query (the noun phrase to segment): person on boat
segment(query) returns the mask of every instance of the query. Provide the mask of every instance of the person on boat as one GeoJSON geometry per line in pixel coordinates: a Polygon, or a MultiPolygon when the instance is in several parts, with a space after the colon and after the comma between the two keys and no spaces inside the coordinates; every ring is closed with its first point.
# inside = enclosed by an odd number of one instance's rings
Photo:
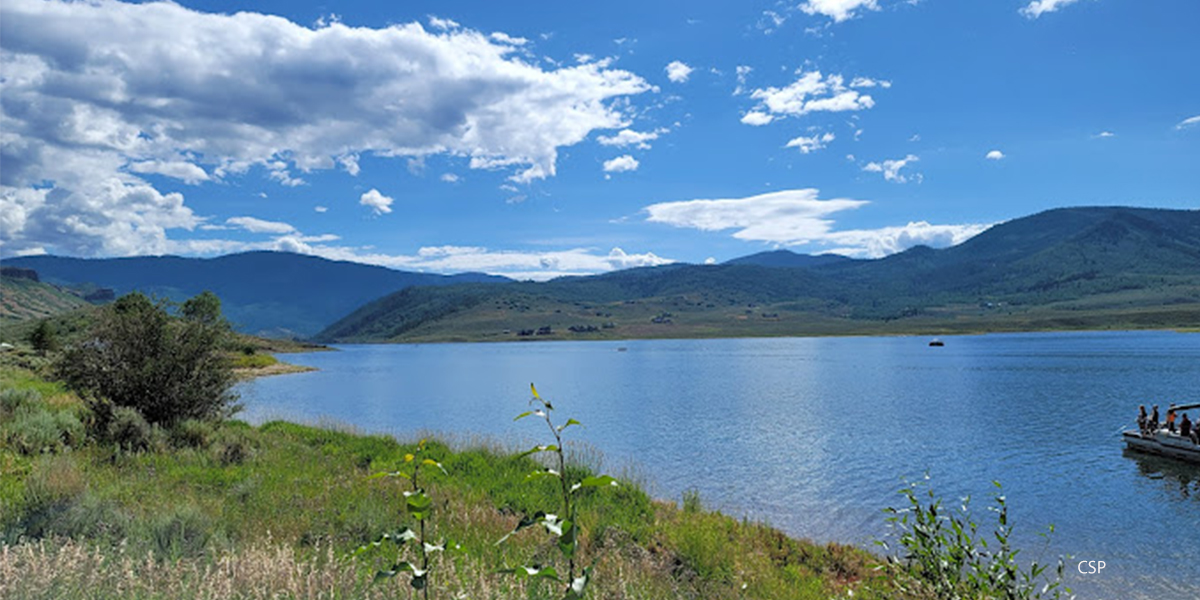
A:
{"type": "Polygon", "coordinates": [[[1172,433],[1176,433],[1176,414],[1173,408],[1168,408],[1166,418],[1166,422],[1167,430],[1172,433]]]}
{"type": "Polygon", "coordinates": [[[1150,418],[1149,425],[1149,429],[1151,433],[1157,431],[1159,427],[1159,409],[1158,405],[1153,405],[1152,413],[1150,418]]]}
{"type": "Polygon", "coordinates": [[[1191,441],[1193,425],[1188,416],[1187,413],[1183,413],[1180,420],[1179,429],[1180,436],[1191,441]]]}
{"type": "Polygon", "coordinates": [[[1148,423],[1148,416],[1144,405],[1139,405],[1139,413],[1137,419],[1137,423],[1139,432],[1143,433],[1147,433],[1148,423]]]}

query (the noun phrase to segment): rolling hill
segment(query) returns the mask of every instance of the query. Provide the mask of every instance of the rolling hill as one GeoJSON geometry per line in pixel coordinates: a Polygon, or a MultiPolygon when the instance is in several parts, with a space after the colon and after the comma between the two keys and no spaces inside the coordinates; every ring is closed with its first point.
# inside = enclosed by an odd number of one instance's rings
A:
{"type": "Polygon", "coordinates": [[[35,271],[6,266],[0,268],[0,322],[42,318],[75,310],[90,305],[79,292],[42,282],[35,271]]]}
{"type": "Polygon", "coordinates": [[[856,260],[798,255],[784,251],[757,254],[720,265],[669,265],[539,283],[517,282],[487,287],[412,288],[373,301],[317,334],[320,341],[416,341],[662,337],[983,331],[1060,328],[1183,327],[1200,325],[1200,211],[1087,207],[1052,210],[1000,224],[958,246],[942,249],[918,247],[877,260],[856,260]]]}
{"type": "Polygon", "coordinates": [[[146,257],[92,259],[40,256],[5,259],[5,265],[36,270],[45,282],[63,285],[90,283],[113,289],[119,295],[135,290],[180,301],[207,289],[222,298],[224,314],[243,332],[276,337],[309,336],[365,303],[384,295],[415,285],[436,286],[452,284],[509,281],[504,278],[473,273],[450,276],[400,271],[381,267],[281,252],[249,252],[212,258],[146,257]]]}

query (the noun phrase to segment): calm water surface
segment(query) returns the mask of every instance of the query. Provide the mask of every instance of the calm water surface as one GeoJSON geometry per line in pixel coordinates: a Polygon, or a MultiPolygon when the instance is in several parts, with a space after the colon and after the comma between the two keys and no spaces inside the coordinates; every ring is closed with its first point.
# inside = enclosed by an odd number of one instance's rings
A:
{"type": "Polygon", "coordinates": [[[526,405],[530,381],[566,416],[585,422],[575,437],[602,452],[610,469],[633,464],[657,497],[678,499],[683,489],[698,488],[706,506],[767,521],[796,536],[866,545],[886,533],[881,508],[899,505],[900,477],[919,478],[928,471],[938,492],[950,500],[970,493],[979,512],[992,494],[992,480],[1002,481],[1026,557],[1072,554],[1076,560],[1105,560],[1103,575],[1074,575],[1069,582],[1083,598],[1200,599],[1200,468],[1123,453],[1118,431],[1133,421],[1137,405],[1200,400],[1200,335],[1163,332],[1111,333],[1025,334],[949,337],[944,348],[929,348],[925,337],[819,338],[361,346],[343,346],[340,351],[287,356],[288,361],[320,368],[317,372],[253,380],[240,387],[251,421],[281,418],[312,421],[327,418],[409,438],[419,430],[480,434],[501,440],[530,441],[544,433],[532,423],[511,421],[526,405]],[[1056,528],[1049,547],[1037,534],[1052,523],[1056,528]]]}

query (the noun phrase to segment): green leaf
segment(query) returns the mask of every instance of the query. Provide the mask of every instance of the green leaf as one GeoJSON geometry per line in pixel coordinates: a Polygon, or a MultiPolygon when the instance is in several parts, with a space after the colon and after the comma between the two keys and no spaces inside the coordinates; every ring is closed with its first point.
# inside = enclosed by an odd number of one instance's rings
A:
{"type": "Polygon", "coordinates": [[[534,454],[544,452],[556,452],[559,448],[554,445],[539,445],[519,454],[517,458],[522,458],[534,454]]]}
{"type": "Polygon", "coordinates": [[[581,481],[572,486],[570,491],[574,492],[580,489],[585,488],[611,486],[615,487],[619,485],[618,481],[613,477],[606,475],[587,477],[581,481]]]}
{"type": "Polygon", "coordinates": [[[441,463],[438,462],[431,459],[423,459],[422,464],[436,467],[440,470],[445,474],[448,475],[448,473],[441,463]]]}
{"type": "Polygon", "coordinates": [[[406,499],[406,509],[408,513],[418,520],[424,520],[429,516],[432,511],[432,498],[419,489],[418,491],[408,491],[404,492],[406,499]]]}
{"type": "Polygon", "coordinates": [[[496,546],[507,540],[511,536],[524,529],[542,522],[546,516],[545,512],[539,511],[534,514],[534,515],[523,518],[516,526],[513,530],[496,542],[496,546]]]}
{"type": "Polygon", "coordinates": [[[547,468],[543,470],[532,472],[526,476],[525,480],[529,481],[545,477],[561,477],[560,473],[553,469],[547,468]]]}
{"type": "Polygon", "coordinates": [[[519,579],[549,579],[555,581],[559,581],[559,577],[557,571],[552,567],[540,567],[536,565],[532,567],[521,566],[514,568],[509,568],[498,570],[497,573],[502,574],[510,574],[519,579]]]}
{"type": "Polygon", "coordinates": [[[368,480],[371,480],[386,477],[400,477],[406,479],[411,479],[408,475],[404,473],[399,471],[393,472],[381,472],[375,473],[367,477],[368,480]]]}
{"type": "Polygon", "coordinates": [[[541,398],[536,388],[532,382],[530,385],[532,394],[535,399],[541,400],[541,398]]]}
{"type": "Polygon", "coordinates": [[[557,544],[561,552],[566,558],[570,559],[574,557],[577,546],[577,528],[571,520],[563,520],[560,524],[560,532],[557,544]]]}
{"type": "Polygon", "coordinates": [[[528,416],[533,415],[535,411],[526,411],[526,412],[519,414],[516,418],[515,416],[514,421],[517,421],[528,416]]]}
{"type": "Polygon", "coordinates": [[[582,425],[580,422],[574,419],[568,419],[565,423],[556,428],[558,432],[562,433],[561,432],[570,426],[575,425],[582,425]]]}
{"type": "Polygon", "coordinates": [[[393,566],[390,570],[384,571],[378,571],[375,576],[373,582],[377,582],[383,579],[391,578],[402,572],[411,572],[414,578],[424,578],[428,571],[419,569],[414,565],[406,561],[400,561],[393,566]]]}
{"type": "Polygon", "coordinates": [[[358,556],[372,549],[379,547],[385,542],[390,541],[398,546],[402,546],[408,541],[414,540],[418,537],[417,533],[407,527],[395,533],[387,533],[383,534],[375,541],[360,547],[351,555],[358,556]]]}

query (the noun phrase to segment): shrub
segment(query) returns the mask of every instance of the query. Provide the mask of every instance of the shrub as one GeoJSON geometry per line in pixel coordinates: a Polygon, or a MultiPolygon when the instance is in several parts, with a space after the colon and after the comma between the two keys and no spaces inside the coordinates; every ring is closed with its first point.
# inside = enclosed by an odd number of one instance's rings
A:
{"type": "MultiPolygon", "coordinates": [[[[1018,550],[1012,548],[1010,540],[1013,528],[1009,520],[1006,498],[998,490],[989,509],[996,514],[997,523],[990,535],[979,533],[979,525],[970,515],[969,498],[964,499],[958,510],[946,510],[931,488],[920,493],[921,483],[912,483],[901,490],[907,501],[907,507],[886,509],[892,515],[887,520],[897,535],[903,554],[888,557],[888,567],[891,571],[898,598],[911,599],[1005,598],[1009,600],[1057,599],[1070,594],[1070,589],[1062,587],[1065,559],[1059,556],[1054,578],[1046,577],[1047,565],[1034,560],[1023,568],[1017,558],[1018,550]]],[[[878,544],[887,549],[889,544],[882,541],[878,544]]]]}
{"type": "Polygon", "coordinates": [[[66,411],[50,412],[41,404],[30,404],[21,405],[0,429],[0,438],[13,448],[24,454],[35,454],[45,452],[56,452],[67,446],[74,446],[80,444],[84,438],[82,424],[74,414],[66,411]]]}
{"type": "Polygon", "coordinates": [[[220,300],[206,291],[179,306],[178,318],[171,315],[165,302],[154,303],[140,293],[126,295],[101,310],[95,323],[82,342],[67,349],[56,363],[57,374],[72,388],[88,395],[102,426],[112,411],[106,406],[135,408],[150,423],[168,425],[190,418],[208,419],[223,418],[238,410],[232,390],[234,375],[222,352],[231,329],[220,313],[220,300]]]}
{"type": "Polygon", "coordinates": [[[255,447],[246,431],[227,428],[222,428],[214,437],[214,441],[212,447],[213,457],[220,465],[225,466],[241,464],[254,455],[255,447]]]}
{"type": "Polygon", "coordinates": [[[213,535],[213,524],[205,514],[192,504],[185,504],[162,514],[151,517],[146,524],[149,541],[156,556],[173,560],[185,557],[196,557],[202,555],[213,535]]]}
{"type": "Polygon", "coordinates": [[[150,448],[154,435],[151,426],[137,409],[126,407],[115,407],[107,424],[105,434],[106,440],[127,451],[136,452],[150,448]]]}
{"type": "Polygon", "coordinates": [[[32,404],[40,400],[41,396],[37,391],[29,389],[5,388],[0,390],[0,417],[11,418],[21,406],[32,404]]]}
{"type": "Polygon", "coordinates": [[[178,448],[203,448],[208,447],[214,434],[213,425],[209,422],[197,419],[186,419],[176,424],[169,432],[171,444],[178,448]]]}

